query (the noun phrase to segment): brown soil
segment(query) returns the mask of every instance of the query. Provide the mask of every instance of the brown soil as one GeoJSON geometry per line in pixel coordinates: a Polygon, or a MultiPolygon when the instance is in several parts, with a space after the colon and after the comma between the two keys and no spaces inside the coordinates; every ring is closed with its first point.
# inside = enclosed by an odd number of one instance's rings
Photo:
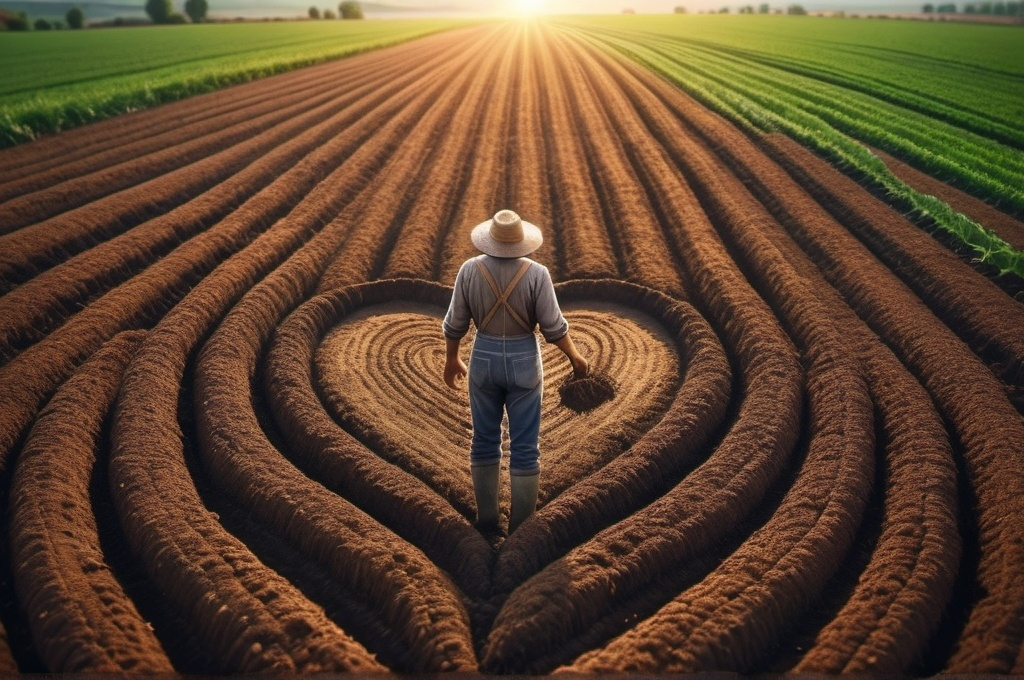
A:
{"type": "MultiPolygon", "coordinates": [[[[0,545],[0,671],[284,671],[689,672],[713,670],[888,673],[1023,672],[1024,527],[1005,518],[1024,514],[1024,421],[1012,401],[1024,392],[1023,307],[875,197],[785,136],[753,140],[660,79],[556,24],[508,22],[466,28],[108,121],[0,152],[0,502],[5,509],[0,545]],[[546,242],[534,257],[549,267],[576,344],[613,389],[605,400],[577,409],[558,391],[572,371],[557,349],[547,344],[538,511],[509,536],[478,532],[467,455],[471,427],[466,392],[443,387],[441,323],[457,268],[473,251],[466,231],[504,206],[543,227],[546,242]]],[[[1014,239],[1022,232],[944,186],[917,184],[1014,239]]],[[[508,504],[507,458],[502,476],[502,526],[508,504]]]]}

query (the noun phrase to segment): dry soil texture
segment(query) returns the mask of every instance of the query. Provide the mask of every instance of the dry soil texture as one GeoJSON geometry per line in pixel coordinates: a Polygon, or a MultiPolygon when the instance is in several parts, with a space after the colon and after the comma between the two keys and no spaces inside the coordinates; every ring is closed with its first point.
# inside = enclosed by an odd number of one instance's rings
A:
{"type": "Polygon", "coordinates": [[[0,503],[5,507],[0,555],[0,671],[319,671],[649,672],[719,670],[1024,672],[1024,421],[1019,410],[1024,371],[1024,307],[884,204],[787,137],[750,138],[660,79],[553,24],[521,22],[467,28],[74,130],[0,153],[0,503]],[[466,393],[443,387],[441,323],[457,268],[473,251],[467,230],[505,206],[543,227],[547,240],[534,257],[549,267],[578,346],[617,387],[613,399],[582,413],[564,406],[557,391],[570,369],[557,350],[547,346],[540,502],[537,513],[506,539],[478,533],[467,456],[471,428],[466,393]]]}

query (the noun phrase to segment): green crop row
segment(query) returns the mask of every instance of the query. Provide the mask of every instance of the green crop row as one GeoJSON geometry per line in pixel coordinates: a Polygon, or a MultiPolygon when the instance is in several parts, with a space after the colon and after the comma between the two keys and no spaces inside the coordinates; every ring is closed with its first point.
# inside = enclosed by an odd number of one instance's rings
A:
{"type": "MultiPolygon", "coordinates": [[[[850,87],[842,78],[820,78],[812,74],[831,68],[833,61],[821,60],[795,67],[792,55],[786,67],[774,62],[779,58],[750,58],[751,47],[739,51],[724,41],[720,49],[705,36],[699,40],[674,36],[668,21],[652,29],[591,19],[573,19],[572,27],[597,44],[623,53],[669,78],[683,89],[754,134],[780,130],[857,175],[868,179],[886,191],[899,206],[911,209],[972,247],[983,261],[1024,278],[1024,254],[935,197],[919,193],[900,180],[864,144],[887,150],[929,173],[1016,214],[1024,214],[1024,155],[1017,146],[1001,143],[1019,134],[1021,120],[1011,127],[997,119],[995,126],[1009,135],[985,135],[981,103],[959,108],[957,114],[979,124],[960,127],[941,112],[929,116],[925,100],[918,99],[914,107],[899,106],[891,97],[874,97],[863,89],[870,81],[861,79],[858,87],[850,87]]],[[[912,78],[904,72],[882,85],[891,89],[893,80],[912,78]]],[[[1021,81],[1022,77],[1004,74],[1008,82],[1021,81]]],[[[779,51],[779,42],[770,42],[773,51],[779,51]]],[[[1000,77],[998,70],[989,72],[989,77],[1000,77]]],[[[904,98],[908,88],[897,88],[904,98]]],[[[759,38],[768,44],[771,35],[759,38]]],[[[849,61],[836,60],[846,68],[849,61]]],[[[981,69],[976,63],[966,68],[981,69]]]]}
{"type": "Polygon", "coordinates": [[[10,146],[52,132],[274,74],[386,46],[466,24],[456,20],[411,20],[405,21],[319,22],[281,22],[142,27],[129,29],[92,29],[84,31],[0,33],[0,52],[3,56],[5,77],[0,85],[0,147],[10,146]]]}

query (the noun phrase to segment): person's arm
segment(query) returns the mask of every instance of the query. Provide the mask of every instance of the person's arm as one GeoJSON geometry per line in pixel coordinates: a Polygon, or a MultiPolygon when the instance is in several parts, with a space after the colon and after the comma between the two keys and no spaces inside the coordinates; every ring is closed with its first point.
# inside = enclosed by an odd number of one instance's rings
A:
{"type": "Polygon", "coordinates": [[[589,373],[589,363],[577,350],[568,332],[563,337],[553,343],[567,356],[572,366],[575,378],[585,378],[589,373]]]}
{"type": "Polygon", "coordinates": [[[452,300],[442,325],[446,343],[446,360],[443,375],[443,380],[450,388],[457,389],[457,380],[464,378],[468,375],[468,369],[459,356],[459,344],[468,331],[470,316],[470,312],[463,288],[466,265],[464,264],[457,275],[454,287],[452,300]]]}
{"type": "Polygon", "coordinates": [[[541,267],[542,273],[539,283],[536,306],[537,318],[542,333],[547,341],[552,343],[562,351],[570,361],[576,378],[582,378],[587,376],[589,372],[589,363],[577,350],[571,338],[568,324],[561,312],[557,300],[549,272],[546,268],[541,267]]]}
{"type": "Polygon", "coordinates": [[[446,337],[446,360],[444,370],[444,381],[447,386],[453,389],[458,389],[457,381],[465,379],[468,374],[468,370],[466,365],[459,355],[459,348],[461,339],[446,337]]]}

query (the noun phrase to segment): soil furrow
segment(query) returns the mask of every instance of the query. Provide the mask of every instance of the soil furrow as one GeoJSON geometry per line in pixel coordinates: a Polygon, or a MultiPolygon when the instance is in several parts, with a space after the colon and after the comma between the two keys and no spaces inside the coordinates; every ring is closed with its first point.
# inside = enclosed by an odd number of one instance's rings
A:
{"type": "Polygon", "coordinates": [[[496,83],[509,83],[516,50],[510,48],[504,51],[500,64],[485,73],[475,73],[468,90],[450,98],[460,104],[450,115],[449,126],[442,134],[445,138],[434,141],[439,149],[424,166],[422,186],[430,189],[419,191],[415,201],[400,218],[400,226],[379,276],[383,278],[414,278],[429,279],[437,268],[437,251],[444,242],[445,225],[455,226],[454,218],[459,203],[451,200],[450,196],[462,196],[470,202],[466,189],[474,175],[494,185],[493,177],[478,170],[468,159],[473,159],[472,148],[486,157],[489,148],[479,143],[482,130],[504,130],[504,126],[487,115],[479,115],[480,110],[501,112],[502,107],[493,105],[496,83]]]}
{"type": "Polygon", "coordinates": [[[555,132],[574,130],[573,115],[574,103],[569,100],[568,94],[561,86],[562,76],[548,43],[540,37],[542,33],[538,31],[537,48],[532,56],[540,80],[542,114],[550,126],[543,130],[548,145],[550,164],[548,171],[552,194],[558,198],[552,206],[553,215],[552,230],[558,232],[562,247],[563,277],[568,278],[615,278],[619,276],[618,266],[600,210],[601,202],[597,195],[592,178],[586,168],[586,155],[583,142],[577,135],[555,132]]]}
{"type": "Polygon", "coordinates": [[[266,101],[268,92],[286,93],[292,90],[300,90],[326,82],[342,80],[351,73],[396,62],[406,65],[437,51],[437,45],[445,40],[444,36],[427,36],[421,39],[380,51],[359,55],[257,80],[148,109],[136,111],[55,134],[43,136],[31,142],[0,150],[0,183],[28,174],[43,171],[68,161],[73,161],[128,145],[153,136],[155,130],[168,131],[266,101]]]}
{"type": "MultiPolygon", "coordinates": [[[[464,667],[468,658],[441,654],[445,637],[443,626],[458,624],[457,607],[444,601],[444,579],[430,573],[431,566],[411,545],[403,554],[410,575],[394,574],[389,578],[379,576],[383,550],[394,552],[403,544],[380,527],[370,530],[376,523],[339,498],[293,472],[264,437],[249,399],[259,351],[284,314],[309,295],[313,284],[339,244],[347,235],[352,223],[340,216],[301,252],[255,288],[235,307],[202,352],[197,373],[197,398],[205,403],[199,414],[206,463],[218,480],[261,518],[284,534],[300,532],[296,540],[311,557],[327,561],[338,577],[350,582],[352,588],[373,598],[373,607],[387,614],[390,624],[401,631],[413,658],[410,671],[464,667]],[[422,635],[425,626],[435,629],[412,610],[396,607],[411,586],[409,578],[415,572],[421,580],[433,579],[433,590],[423,582],[418,589],[422,597],[409,605],[450,614],[440,618],[437,639],[422,635]],[[332,516],[348,517],[345,541],[339,541],[338,530],[324,531],[332,516]],[[251,490],[259,488],[263,501],[254,501],[251,490]],[[283,512],[303,497],[298,508],[283,512]],[[387,535],[381,539],[371,538],[382,531],[387,535]]],[[[450,112],[437,107],[425,112],[435,95],[428,87],[421,92],[418,104],[392,119],[375,139],[377,146],[391,138],[414,151],[430,138],[435,128],[450,119],[450,112]],[[418,123],[411,133],[404,129],[412,122],[418,123]]],[[[317,188],[326,199],[339,191],[352,173],[359,174],[358,162],[369,165],[395,149],[379,149],[372,143],[365,145],[349,161],[354,166],[317,188]]],[[[435,74],[434,88],[451,81],[443,70],[435,74]]],[[[379,188],[371,183],[365,193],[377,197],[379,188]]],[[[471,50],[463,59],[470,60],[474,54],[471,50]]]]}
{"type": "MultiPolygon", "coordinates": [[[[365,113],[365,107],[359,106],[350,114],[327,125],[316,125],[317,118],[302,117],[292,122],[280,136],[281,140],[291,140],[225,181],[186,204],[109,241],[89,249],[80,255],[20,286],[0,300],[0,311],[4,312],[0,326],[0,361],[7,361],[25,347],[38,340],[91,299],[130,276],[186,239],[222,219],[236,206],[240,205],[281,174],[282,168],[292,167],[306,155],[330,139],[365,113]],[[297,132],[299,137],[289,138],[297,132]]],[[[416,71],[394,81],[396,85],[416,82],[416,71]]],[[[366,136],[353,139],[348,153],[359,146],[366,136]]],[[[268,211],[268,217],[272,217],[276,211],[268,211]]],[[[431,61],[421,66],[428,69],[431,61]]]]}
{"type": "MultiPolygon", "coordinates": [[[[215,227],[193,238],[145,271],[94,302],[42,341],[30,347],[0,369],[0,377],[8,377],[8,384],[16,387],[9,407],[0,416],[0,469],[5,468],[7,456],[43,402],[70,370],[116,332],[153,323],[219,262],[246,244],[284,210],[295,204],[333,168],[337,158],[360,145],[379,127],[372,118],[363,118],[301,161],[230,214],[215,227]]],[[[417,94],[410,83],[402,81],[403,89],[378,95],[386,100],[380,109],[381,115],[392,115],[417,94]]],[[[363,181],[370,179],[355,175],[363,181]]]]}
{"type": "MultiPolygon", "coordinates": [[[[853,314],[793,243],[768,221],[768,228],[738,230],[734,240],[749,232],[770,237],[807,280],[814,282],[817,295],[827,302],[847,341],[855,344],[868,373],[869,385],[881,411],[887,441],[888,473],[893,488],[887,490],[887,518],[878,546],[866,573],[875,577],[863,580],[847,609],[835,619],[812,663],[799,666],[806,670],[870,670],[894,672],[902,670],[920,654],[949,594],[960,548],[955,522],[955,493],[951,455],[943,426],[931,407],[929,398],[896,359],[853,314]],[[924,526],[929,534],[916,541],[907,541],[898,527],[909,525],[924,526]],[[888,597],[877,591],[873,584],[887,579],[904,584],[903,588],[887,588],[888,597]],[[929,611],[932,627],[922,627],[913,612],[929,611]],[[869,642],[865,631],[874,631],[869,642]],[[831,665],[822,669],[825,658],[831,665]]],[[[687,112],[687,120],[703,123],[702,131],[712,136],[708,144],[730,160],[749,186],[771,186],[757,193],[781,220],[803,219],[810,225],[822,219],[806,201],[801,202],[804,195],[780,169],[762,156],[748,139],[723,122],[695,107],[687,112]]],[[[662,141],[679,138],[679,130],[663,122],[651,132],[662,141]]],[[[768,247],[752,247],[746,260],[748,268],[761,258],[768,247]]],[[[675,91],[665,88],[664,97],[679,97],[675,91]]],[[[752,215],[757,209],[753,204],[741,212],[752,215]]],[[[689,158],[693,154],[681,149],[678,158],[689,158]]],[[[631,80],[624,77],[618,82],[628,89],[631,80]]],[[[637,72],[657,87],[662,83],[637,72]]]]}
{"type": "MultiPolygon", "coordinates": [[[[290,158],[301,158],[351,126],[358,124],[377,108],[387,103],[388,91],[379,87],[380,81],[366,84],[341,98],[326,102],[322,106],[272,129],[252,139],[181,169],[124,190],[59,216],[23,229],[0,239],[0,272],[6,290],[67,258],[180,205],[186,210],[191,210],[186,194],[193,190],[201,197],[204,190],[230,178],[251,164],[272,170],[266,177],[278,177],[297,162],[290,158]],[[168,203],[163,207],[157,206],[161,195],[168,203]],[[289,156],[282,155],[286,149],[293,153],[289,156]]],[[[433,56],[392,82],[411,84],[437,64],[438,56],[433,56]]],[[[222,211],[233,204],[218,204],[222,211]]],[[[215,212],[204,219],[218,219],[215,212]]],[[[385,110],[375,115],[388,115],[385,110]]]]}
{"type": "MultiPolygon", "coordinates": [[[[92,153],[85,153],[91,145],[84,143],[64,150],[60,157],[62,162],[41,168],[22,167],[15,173],[0,173],[0,201],[6,201],[23,194],[65,183],[76,178],[93,175],[129,159],[133,162],[174,146],[184,140],[195,140],[222,132],[226,134],[215,148],[219,150],[231,144],[232,137],[240,139],[240,124],[253,120],[255,111],[263,110],[279,114],[299,104],[290,115],[317,105],[325,94],[336,96],[338,92],[354,90],[365,82],[399,72],[406,63],[404,59],[393,60],[386,69],[384,60],[379,60],[373,69],[346,69],[327,78],[305,72],[303,77],[281,82],[279,87],[269,90],[265,85],[259,93],[246,96],[240,92],[222,102],[221,110],[204,111],[201,116],[162,111],[154,126],[145,128],[146,135],[140,139],[118,144],[116,140],[102,140],[96,143],[92,153]]],[[[189,162],[183,154],[178,165],[189,162]]]]}
{"type": "Polygon", "coordinates": [[[989,280],[969,267],[943,246],[879,200],[862,192],[852,201],[857,185],[787,137],[773,136],[765,140],[767,148],[824,207],[897,275],[984,360],[991,364],[995,374],[1018,390],[1024,390],[1024,319],[1024,306],[1009,297],[989,280]]]}
{"type": "MultiPolygon", "coordinates": [[[[434,241],[434,250],[427,255],[430,259],[426,277],[446,283],[453,282],[462,263],[479,252],[472,245],[468,232],[473,226],[488,219],[500,209],[509,208],[521,211],[523,206],[517,208],[499,198],[514,172],[509,168],[514,157],[510,147],[516,139],[511,127],[519,101],[524,56],[523,29],[509,38],[508,59],[501,67],[507,70],[486,105],[471,148],[472,166],[464,169],[464,186],[459,195],[461,200],[453,201],[449,219],[440,224],[440,235],[434,241]]],[[[522,218],[533,222],[538,217],[527,212],[522,218]]],[[[541,245],[540,252],[544,252],[549,245],[541,245]]]]}
{"type": "MultiPolygon", "coordinates": [[[[803,378],[788,340],[770,311],[739,274],[693,195],[681,186],[667,199],[682,203],[675,208],[693,215],[677,226],[688,230],[684,239],[673,228],[670,233],[678,249],[692,256],[682,258],[693,267],[691,276],[700,299],[714,302],[707,315],[719,322],[740,368],[740,403],[735,421],[711,458],[660,499],[557,560],[510,595],[496,621],[482,662],[485,669],[520,669],[527,655],[559,643],[551,637],[554,629],[560,637],[576,635],[576,623],[554,625],[552,617],[573,622],[585,621],[635,592],[636,587],[693,557],[718,528],[726,528],[744,517],[782,471],[794,444],[798,428],[803,378]],[[520,620],[528,610],[529,628],[520,620]],[[766,363],[768,356],[778,362],[772,367],[766,363]],[[703,294],[706,286],[715,292],[703,294]]],[[[667,167],[663,173],[674,177],[675,171],[667,167]]],[[[500,561],[495,584],[502,576],[500,561]]]]}
{"type": "Polygon", "coordinates": [[[614,129],[612,124],[622,112],[616,110],[611,102],[619,99],[606,92],[607,83],[588,61],[587,52],[573,48],[572,40],[556,34],[549,38],[556,48],[555,55],[560,63],[577,66],[574,74],[567,67],[566,90],[571,99],[575,101],[576,127],[580,136],[591,143],[589,155],[597,180],[597,188],[605,206],[604,213],[612,218],[606,222],[614,244],[629,279],[646,286],[660,290],[678,298],[684,296],[682,284],[668,249],[665,237],[647,197],[626,156],[622,135],[614,129]]]}
{"type": "Polygon", "coordinates": [[[120,385],[121,375],[145,333],[123,333],[106,344],[63,385],[37,419],[18,460],[11,491],[11,543],[18,595],[33,630],[34,642],[50,672],[169,672],[173,670],[162,648],[106,564],[90,499],[90,488],[101,432],[120,385]]]}

